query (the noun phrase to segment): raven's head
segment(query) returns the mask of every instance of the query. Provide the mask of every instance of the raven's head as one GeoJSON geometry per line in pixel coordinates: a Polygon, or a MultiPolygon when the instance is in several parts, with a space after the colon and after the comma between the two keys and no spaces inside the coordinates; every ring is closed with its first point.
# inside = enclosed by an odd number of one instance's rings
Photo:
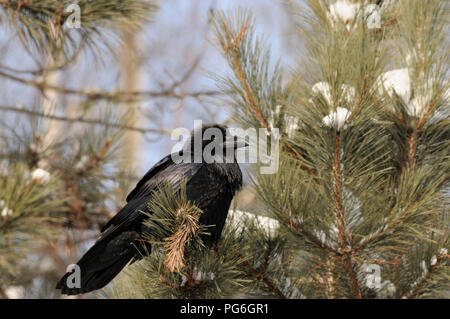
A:
{"type": "Polygon", "coordinates": [[[237,136],[231,134],[230,130],[225,126],[217,124],[212,124],[210,125],[204,125],[200,128],[194,129],[191,133],[190,139],[187,141],[186,145],[189,150],[194,153],[201,153],[202,159],[208,162],[229,162],[229,160],[224,161],[225,157],[233,156],[232,162],[235,162],[235,151],[239,148],[248,146],[248,143],[243,139],[237,136]]]}

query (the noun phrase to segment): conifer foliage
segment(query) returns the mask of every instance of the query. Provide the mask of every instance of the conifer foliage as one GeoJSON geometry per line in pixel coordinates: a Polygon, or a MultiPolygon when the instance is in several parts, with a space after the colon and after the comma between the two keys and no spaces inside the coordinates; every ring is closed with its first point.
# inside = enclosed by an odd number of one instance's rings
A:
{"type": "Polygon", "coordinates": [[[274,297],[341,298],[385,298],[448,297],[449,279],[448,231],[449,103],[447,17],[445,11],[445,1],[339,1],[307,1],[308,8],[298,5],[299,40],[304,46],[297,71],[289,74],[269,61],[269,54],[261,39],[254,36],[251,16],[241,12],[231,15],[220,14],[216,16],[214,28],[218,44],[233,71],[230,77],[220,79],[221,86],[235,93],[231,97],[237,113],[236,119],[245,127],[279,128],[283,134],[280,140],[280,165],[277,173],[264,175],[255,170],[253,176],[254,187],[265,205],[264,213],[280,222],[279,232],[275,238],[257,243],[263,251],[251,255],[267,256],[266,263],[250,262],[251,268],[258,271],[252,280],[261,284],[250,293],[267,293],[274,297]]]}
{"type": "Polygon", "coordinates": [[[235,120],[244,127],[266,128],[270,136],[274,128],[281,129],[279,170],[273,174],[261,174],[257,164],[251,169],[251,181],[264,206],[245,213],[231,210],[226,230],[215,251],[204,248],[187,248],[184,253],[188,261],[180,271],[171,272],[164,264],[164,256],[152,255],[131,274],[141,282],[145,273],[152,277],[148,286],[139,290],[140,296],[201,297],[227,297],[250,296],[280,298],[427,298],[448,297],[449,286],[448,219],[449,126],[448,43],[446,28],[445,1],[436,0],[416,1],[311,1],[298,6],[299,39],[304,47],[297,70],[289,73],[269,59],[269,49],[261,38],[255,35],[251,15],[240,10],[234,14],[216,13],[213,19],[214,42],[230,66],[229,76],[218,76],[218,82],[235,109],[235,120]],[[236,252],[232,247],[237,242],[240,246],[236,252]],[[261,217],[271,220],[260,223],[261,217]]]}
{"type": "Polygon", "coordinates": [[[111,56],[117,48],[120,33],[125,29],[136,30],[148,20],[156,9],[155,2],[140,0],[123,1],[119,0],[79,1],[22,0],[14,1],[0,1],[0,30],[2,34],[2,54],[10,49],[19,51],[36,63],[28,69],[17,59],[2,59],[0,63],[0,78],[2,85],[0,100],[0,298],[42,297],[49,298],[57,295],[54,287],[57,279],[70,263],[68,259],[84,244],[92,241],[94,232],[110,218],[122,201],[122,188],[126,189],[133,178],[122,166],[117,153],[124,131],[136,129],[118,109],[113,97],[121,93],[102,92],[102,97],[87,88],[73,89],[62,85],[56,78],[66,70],[69,78],[77,77],[77,69],[72,74],[67,70],[83,53],[101,62],[103,55],[111,56]],[[12,99],[7,91],[7,87],[22,90],[12,99]],[[69,103],[64,98],[69,96],[79,96],[69,103]],[[8,36],[10,43],[3,43],[8,36]],[[111,103],[102,103],[102,99],[111,103]]]}

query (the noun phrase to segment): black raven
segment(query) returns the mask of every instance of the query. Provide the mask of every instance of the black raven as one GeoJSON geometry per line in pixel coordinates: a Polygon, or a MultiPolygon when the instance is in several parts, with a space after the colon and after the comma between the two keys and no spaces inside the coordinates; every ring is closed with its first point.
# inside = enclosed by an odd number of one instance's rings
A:
{"type": "Polygon", "coordinates": [[[215,225],[207,229],[211,234],[205,237],[201,237],[205,244],[215,244],[220,237],[232,199],[242,185],[242,174],[236,160],[224,162],[228,149],[233,155],[237,148],[247,146],[246,142],[237,140],[231,135],[226,127],[218,125],[209,125],[191,133],[191,137],[181,151],[170,154],[162,159],[149,170],[126,198],[127,203],[101,230],[101,235],[94,245],[84,254],[77,264],[80,271],[80,287],[70,288],[67,281],[72,272],[67,272],[57,284],[56,289],[60,289],[61,293],[71,295],[89,292],[104,287],[131,261],[135,261],[141,257],[137,244],[142,234],[143,222],[147,217],[141,210],[147,211],[148,204],[152,199],[152,194],[159,186],[168,184],[177,192],[183,179],[186,184],[186,198],[195,204],[203,211],[198,222],[204,225],[215,225]],[[212,148],[212,158],[206,160],[202,155],[205,148],[211,149],[212,144],[220,146],[212,148]],[[184,155],[191,160],[180,162],[174,158],[180,159],[184,155]],[[194,145],[200,145],[200,162],[196,156],[199,147],[194,145]],[[212,129],[212,134],[206,134],[208,129],[212,129]],[[201,142],[194,142],[198,137],[201,142]],[[214,154],[217,149],[222,151],[214,154]]]}

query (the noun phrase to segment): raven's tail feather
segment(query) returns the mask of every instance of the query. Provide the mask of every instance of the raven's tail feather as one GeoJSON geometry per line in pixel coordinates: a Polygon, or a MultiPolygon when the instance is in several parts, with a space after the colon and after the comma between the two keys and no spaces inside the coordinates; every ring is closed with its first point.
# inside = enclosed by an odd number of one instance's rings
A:
{"type": "MultiPolygon", "coordinates": [[[[135,253],[129,254],[122,257],[115,263],[108,267],[91,272],[85,270],[85,278],[82,274],[81,284],[80,287],[72,287],[73,285],[67,282],[71,273],[66,273],[59,282],[55,288],[60,289],[62,294],[73,295],[85,293],[102,288],[112,281],[117,274],[124,268],[133,257],[135,253]]],[[[83,269],[81,269],[81,273],[83,273],[83,269]]]]}
{"type": "Polygon", "coordinates": [[[85,293],[102,288],[108,284],[128,263],[136,254],[136,249],[133,242],[138,236],[135,232],[125,232],[111,239],[102,238],[92,247],[88,251],[80,260],[77,264],[79,271],[80,278],[77,285],[77,280],[72,281],[69,277],[73,274],[75,277],[77,269],[73,272],[67,272],[57,284],[56,289],[60,289],[62,294],[72,295],[85,293]]]}

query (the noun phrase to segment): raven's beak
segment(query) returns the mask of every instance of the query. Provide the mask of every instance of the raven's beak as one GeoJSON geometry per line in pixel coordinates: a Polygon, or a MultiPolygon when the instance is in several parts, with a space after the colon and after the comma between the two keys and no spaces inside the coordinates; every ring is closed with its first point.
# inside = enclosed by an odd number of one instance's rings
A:
{"type": "Polygon", "coordinates": [[[231,148],[236,150],[236,149],[245,147],[249,146],[247,139],[243,139],[237,136],[233,136],[233,137],[226,140],[223,145],[224,145],[224,148],[231,148]]]}

